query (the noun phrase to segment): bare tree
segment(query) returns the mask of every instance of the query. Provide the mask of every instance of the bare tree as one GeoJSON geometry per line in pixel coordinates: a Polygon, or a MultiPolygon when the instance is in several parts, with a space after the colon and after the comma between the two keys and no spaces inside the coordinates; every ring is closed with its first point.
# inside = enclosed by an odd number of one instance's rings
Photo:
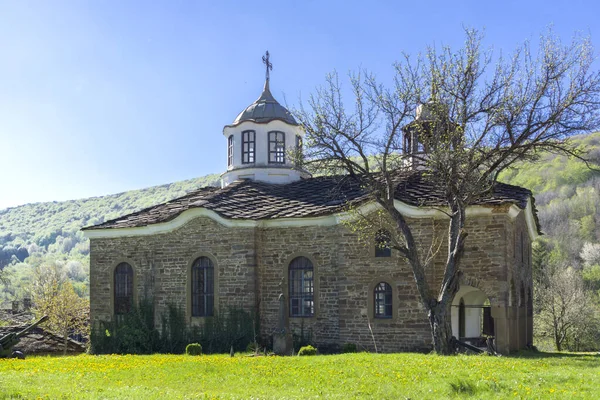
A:
{"type": "Polygon", "coordinates": [[[354,103],[351,108],[344,106],[345,97],[337,74],[328,75],[325,86],[318,89],[296,114],[306,131],[304,165],[314,171],[345,174],[367,189],[391,222],[399,240],[393,245],[410,264],[421,300],[428,313],[435,351],[440,354],[451,353],[450,305],[458,287],[460,264],[468,232],[465,228],[466,208],[491,191],[499,173],[521,159],[534,160],[542,150],[582,157],[567,139],[573,135],[592,131],[599,126],[600,73],[592,71],[593,53],[590,41],[576,36],[571,44],[564,45],[550,33],[541,38],[537,57],[533,57],[528,42],[508,58],[494,57],[491,50],[481,50],[482,34],[467,29],[465,46],[456,51],[448,47],[427,49],[426,55],[413,58],[405,55],[395,66],[393,85],[387,88],[366,72],[351,75],[350,81],[354,103]],[[393,205],[398,177],[411,172],[407,171],[408,160],[425,168],[424,176],[442,192],[448,219],[445,269],[441,286],[435,291],[424,271],[433,264],[428,250],[421,249],[407,220],[393,205]],[[414,121],[415,109],[420,116],[414,121]]]}
{"type": "Polygon", "coordinates": [[[584,289],[583,279],[573,267],[558,271],[549,277],[545,285],[541,285],[536,289],[537,301],[540,307],[536,322],[536,329],[541,334],[550,335],[553,339],[557,351],[563,350],[565,342],[571,342],[573,349],[577,350],[583,340],[590,336],[590,332],[597,332],[598,324],[594,311],[593,302],[584,289]]]}

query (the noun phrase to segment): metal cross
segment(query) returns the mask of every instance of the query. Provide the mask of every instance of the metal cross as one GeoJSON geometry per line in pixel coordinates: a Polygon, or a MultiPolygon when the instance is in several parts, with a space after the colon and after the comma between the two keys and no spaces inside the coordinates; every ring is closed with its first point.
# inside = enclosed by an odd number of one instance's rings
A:
{"type": "Polygon", "coordinates": [[[272,64],[269,60],[269,53],[267,50],[266,53],[262,58],[263,63],[266,65],[266,80],[269,80],[269,71],[273,68],[272,64]]]}

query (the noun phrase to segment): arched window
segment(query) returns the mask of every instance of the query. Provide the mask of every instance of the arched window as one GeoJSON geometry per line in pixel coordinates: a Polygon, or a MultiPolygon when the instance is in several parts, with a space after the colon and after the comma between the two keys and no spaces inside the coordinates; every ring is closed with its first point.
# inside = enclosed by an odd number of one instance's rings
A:
{"type": "Polygon", "coordinates": [[[269,163],[281,164],[285,163],[285,135],[283,132],[275,131],[268,132],[269,144],[268,152],[269,156],[269,163]]]}
{"type": "Polygon", "coordinates": [[[393,299],[392,288],[388,283],[384,282],[380,282],[375,286],[374,293],[374,314],[375,318],[392,318],[392,307],[393,299]]]}
{"type": "Polygon", "coordinates": [[[192,291],[192,316],[196,316],[205,317],[214,315],[214,265],[210,258],[206,257],[200,257],[195,260],[192,266],[192,291]]]}
{"type": "Polygon", "coordinates": [[[233,164],[233,154],[234,156],[233,147],[233,143],[234,143],[233,139],[233,135],[230,135],[228,138],[228,166],[232,166],[233,164]]]}
{"type": "Polygon", "coordinates": [[[255,162],[255,131],[251,130],[242,132],[242,164],[249,164],[255,162]]]}
{"type": "Polygon", "coordinates": [[[114,271],[114,315],[120,315],[125,314],[131,311],[133,304],[133,267],[129,264],[125,262],[118,264],[114,271]]]}
{"type": "Polygon", "coordinates": [[[380,229],[375,235],[375,257],[391,257],[391,238],[390,233],[386,230],[380,229]]]}
{"type": "Polygon", "coordinates": [[[298,317],[310,317],[314,315],[314,269],[310,260],[305,257],[297,257],[289,264],[289,289],[290,315],[298,317]]]}

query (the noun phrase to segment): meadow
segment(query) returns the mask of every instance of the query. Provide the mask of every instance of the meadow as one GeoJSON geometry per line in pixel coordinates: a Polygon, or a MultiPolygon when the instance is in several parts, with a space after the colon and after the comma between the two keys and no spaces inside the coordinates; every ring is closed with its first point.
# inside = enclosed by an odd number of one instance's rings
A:
{"type": "Polygon", "coordinates": [[[562,354],[540,353],[509,357],[463,356],[446,357],[417,354],[371,354],[361,353],[308,357],[258,357],[219,355],[188,356],[182,355],[152,355],[146,356],[126,355],[54,357],[30,357],[25,360],[0,359],[0,399],[238,399],[375,398],[379,399],[500,398],[569,398],[596,399],[600,397],[600,356],[592,354],[562,354]]]}

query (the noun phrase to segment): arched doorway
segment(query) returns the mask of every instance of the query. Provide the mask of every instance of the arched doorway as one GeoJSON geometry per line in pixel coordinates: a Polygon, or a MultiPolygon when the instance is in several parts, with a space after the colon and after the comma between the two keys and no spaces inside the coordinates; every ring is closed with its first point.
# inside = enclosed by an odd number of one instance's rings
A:
{"type": "Polygon", "coordinates": [[[464,341],[479,347],[485,346],[485,337],[490,336],[495,336],[493,319],[491,313],[490,301],[483,291],[468,285],[461,285],[460,289],[453,299],[451,312],[452,334],[461,341],[464,341]]]}

